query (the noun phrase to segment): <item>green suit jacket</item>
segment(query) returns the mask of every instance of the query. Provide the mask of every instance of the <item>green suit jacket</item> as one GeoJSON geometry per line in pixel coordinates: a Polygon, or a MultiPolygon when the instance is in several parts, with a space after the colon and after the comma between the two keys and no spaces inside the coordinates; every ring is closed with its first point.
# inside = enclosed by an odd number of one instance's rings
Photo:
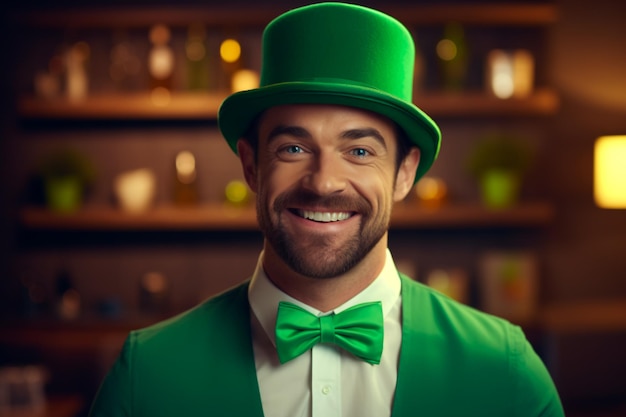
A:
{"type": "MultiPolygon", "coordinates": [[[[391,416],[510,417],[563,416],[563,410],[554,385],[543,363],[533,350],[519,327],[456,302],[406,277],[402,277],[403,327],[397,384],[391,416]]],[[[102,384],[91,409],[91,417],[117,416],[150,417],[170,416],[239,417],[262,417],[263,413],[256,375],[250,328],[250,314],[246,282],[178,316],[145,329],[131,332],[119,357],[102,384]]]]}

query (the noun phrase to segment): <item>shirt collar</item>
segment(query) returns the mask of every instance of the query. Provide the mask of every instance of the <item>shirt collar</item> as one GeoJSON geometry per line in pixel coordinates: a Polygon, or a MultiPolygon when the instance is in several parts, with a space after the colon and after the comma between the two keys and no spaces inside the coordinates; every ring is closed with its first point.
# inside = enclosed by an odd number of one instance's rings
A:
{"type": "MultiPolygon", "coordinates": [[[[270,340],[275,344],[275,338],[274,329],[279,301],[287,301],[297,305],[318,316],[323,314],[320,311],[299,301],[280,290],[270,281],[263,269],[263,251],[259,257],[256,267],[249,286],[248,295],[251,308],[270,340]]],[[[338,313],[357,304],[381,300],[384,317],[389,313],[400,295],[401,284],[398,272],[391,254],[387,248],[385,263],[381,272],[371,284],[351,299],[332,311],[338,313]]]]}

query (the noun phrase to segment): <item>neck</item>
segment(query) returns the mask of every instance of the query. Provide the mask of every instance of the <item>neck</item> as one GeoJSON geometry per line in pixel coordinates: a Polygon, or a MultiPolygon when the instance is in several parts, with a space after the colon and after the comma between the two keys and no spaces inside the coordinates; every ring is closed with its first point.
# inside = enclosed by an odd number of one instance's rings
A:
{"type": "Polygon", "coordinates": [[[264,270],[270,280],[281,290],[292,297],[318,310],[325,312],[332,310],[340,306],[368,287],[377,277],[383,269],[386,258],[387,240],[385,235],[359,264],[344,274],[331,278],[313,278],[304,276],[294,271],[281,260],[266,241],[264,249],[264,257],[263,264],[264,270]]]}

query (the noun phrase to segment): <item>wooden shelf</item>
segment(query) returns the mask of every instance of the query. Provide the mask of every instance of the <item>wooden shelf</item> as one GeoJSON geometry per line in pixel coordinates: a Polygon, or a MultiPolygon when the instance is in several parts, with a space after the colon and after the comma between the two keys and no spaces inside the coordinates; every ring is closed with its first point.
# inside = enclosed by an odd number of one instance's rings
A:
{"type": "Polygon", "coordinates": [[[447,205],[436,209],[425,208],[415,204],[405,203],[398,204],[394,209],[390,225],[392,229],[441,229],[464,228],[508,228],[537,227],[547,225],[554,219],[555,211],[551,204],[537,202],[535,203],[526,203],[504,209],[490,209],[478,204],[447,205]]]}
{"type": "Polygon", "coordinates": [[[555,334],[574,334],[598,332],[626,332],[626,299],[616,299],[612,300],[587,301],[558,305],[546,307],[542,312],[540,320],[545,331],[555,334]]]}
{"type": "Polygon", "coordinates": [[[67,321],[51,318],[22,319],[20,318],[0,320],[0,326],[3,330],[0,334],[0,345],[12,347],[18,349],[33,347],[39,347],[51,350],[96,351],[104,346],[113,345],[121,346],[128,334],[131,330],[145,327],[167,318],[166,316],[153,317],[126,317],[119,319],[84,318],[71,321],[67,321]]]}
{"type": "Polygon", "coordinates": [[[156,230],[257,230],[256,214],[254,208],[240,208],[217,204],[208,204],[196,207],[182,208],[171,206],[164,206],[156,207],[143,213],[128,213],[112,207],[87,207],[77,213],[55,213],[43,208],[26,208],[21,213],[22,224],[29,229],[50,230],[126,230],[131,231],[156,230]]]}
{"type": "Polygon", "coordinates": [[[4,417],[74,417],[78,416],[84,404],[84,400],[78,395],[72,396],[52,396],[47,398],[44,406],[40,409],[19,408],[12,410],[10,409],[1,415],[4,417]]]}
{"type": "MultiPolygon", "coordinates": [[[[227,27],[239,27],[264,26],[277,16],[288,9],[288,7],[267,6],[248,6],[244,8],[220,7],[177,6],[176,8],[168,7],[87,7],[58,10],[52,9],[33,12],[26,12],[15,15],[14,19],[19,23],[33,27],[85,29],[102,28],[128,28],[145,27],[158,23],[174,26],[186,26],[193,22],[203,23],[210,26],[227,27]]],[[[541,4],[529,4],[518,2],[510,4],[463,4],[404,6],[381,6],[381,10],[397,18],[407,25],[432,25],[455,21],[468,25],[547,25],[555,22],[558,18],[557,6],[551,3],[541,4]]]]}
{"type": "Polygon", "coordinates": [[[416,105],[430,115],[435,117],[496,116],[547,116],[555,114],[559,108],[560,102],[557,94],[553,89],[543,88],[534,91],[532,95],[522,98],[501,99],[481,91],[473,91],[458,93],[417,93],[414,98],[416,105]]]}
{"type": "MultiPolygon", "coordinates": [[[[235,208],[217,204],[207,204],[195,208],[157,207],[142,214],[130,214],[111,207],[88,207],[76,213],[68,214],[53,213],[46,209],[29,207],[22,210],[20,214],[22,225],[30,230],[69,231],[100,231],[195,230],[253,231],[258,229],[254,208],[235,208]]],[[[414,204],[402,203],[395,207],[391,223],[392,229],[435,229],[513,227],[536,227],[548,224],[554,218],[554,208],[548,204],[542,203],[526,204],[507,209],[491,210],[478,205],[451,205],[436,209],[427,209],[414,204]]]]}
{"type": "Polygon", "coordinates": [[[149,93],[145,93],[119,94],[105,94],[89,96],[80,100],[71,100],[64,98],[41,99],[32,97],[22,97],[18,103],[18,111],[21,116],[28,119],[56,119],[121,120],[144,119],[148,120],[159,119],[216,120],[218,108],[227,94],[187,93],[171,93],[169,100],[163,101],[153,100],[149,93]]]}
{"type": "Polygon", "coordinates": [[[510,26],[521,25],[526,26],[547,25],[555,23],[558,19],[558,9],[556,5],[551,3],[541,4],[531,4],[520,2],[505,4],[490,3],[482,4],[437,4],[414,6],[398,6],[381,9],[409,25],[434,25],[454,21],[466,25],[480,25],[484,26],[505,25],[510,26]]]}
{"type": "MultiPolygon", "coordinates": [[[[26,119],[71,120],[204,120],[215,120],[220,105],[227,94],[192,93],[173,92],[167,102],[154,102],[148,93],[94,95],[78,101],[64,98],[42,99],[31,97],[22,97],[18,103],[18,113],[26,119]]],[[[526,98],[499,99],[483,92],[445,93],[428,93],[417,95],[415,101],[420,108],[433,117],[496,116],[550,115],[557,111],[559,104],[558,98],[554,90],[542,89],[526,98]]]]}

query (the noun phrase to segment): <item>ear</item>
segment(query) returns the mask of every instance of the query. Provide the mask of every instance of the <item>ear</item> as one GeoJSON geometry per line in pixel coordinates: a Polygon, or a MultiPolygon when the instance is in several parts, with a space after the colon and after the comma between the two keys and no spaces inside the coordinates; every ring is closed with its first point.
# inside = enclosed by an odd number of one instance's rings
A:
{"type": "Polygon", "coordinates": [[[251,145],[246,140],[240,139],[237,143],[237,148],[238,154],[242,167],[244,177],[248,185],[253,192],[256,192],[257,188],[257,170],[255,153],[251,145]]]}
{"type": "Polygon", "coordinates": [[[420,150],[416,147],[412,147],[399,167],[396,179],[393,197],[395,203],[403,200],[413,188],[416,172],[420,157],[420,150]]]}

